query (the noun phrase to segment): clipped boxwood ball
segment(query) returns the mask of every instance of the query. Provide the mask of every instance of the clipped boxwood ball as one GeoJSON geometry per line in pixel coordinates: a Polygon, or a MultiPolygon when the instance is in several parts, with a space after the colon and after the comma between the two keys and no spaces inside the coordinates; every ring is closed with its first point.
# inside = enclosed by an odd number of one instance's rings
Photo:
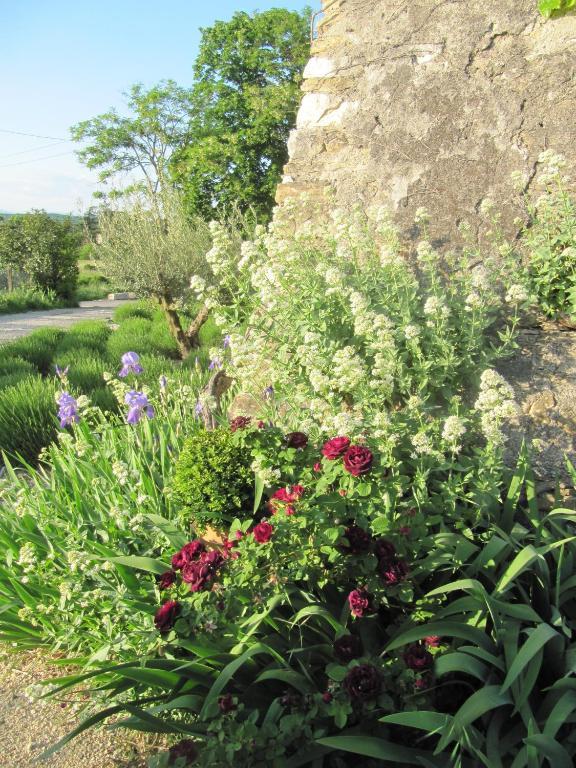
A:
{"type": "Polygon", "coordinates": [[[251,516],[254,502],[254,474],[250,467],[251,459],[250,455],[246,450],[235,444],[233,435],[228,428],[220,428],[212,431],[202,430],[185,442],[175,468],[173,487],[176,498],[194,525],[202,529],[209,525],[217,529],[224,527],[235,518],[245,518],[251,516]]]}

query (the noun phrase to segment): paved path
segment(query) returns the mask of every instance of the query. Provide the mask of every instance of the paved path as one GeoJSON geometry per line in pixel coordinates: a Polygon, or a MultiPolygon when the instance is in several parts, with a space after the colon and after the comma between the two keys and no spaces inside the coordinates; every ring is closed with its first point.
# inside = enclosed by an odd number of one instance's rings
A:
{"type": "Polygon", "coordinates": [[[0,343],[10,341],[19,337],[27,335],[38,328],[47,327],[54,327],[67,328],[79,320],[96,319],[105,320],[111,318],[115,309],[125,302],[121,300],[98,300],[80,302],[79,308],[74,308],[47,310],[40,310],[14,314],[0,314],[0,343]]]}

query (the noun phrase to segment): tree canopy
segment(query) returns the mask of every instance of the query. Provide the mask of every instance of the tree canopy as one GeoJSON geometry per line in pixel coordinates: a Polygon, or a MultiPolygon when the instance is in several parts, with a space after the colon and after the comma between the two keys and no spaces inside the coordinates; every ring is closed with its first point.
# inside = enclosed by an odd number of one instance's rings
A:
{"type": "Polygon", "coordinates": [[[128,114],[123,116],[114,109],[71,128],[73,140],[89,143],[78,151],[80,160],[89,167],[100,171],[100,178],[104,183],[120,173],[136,173],[153,194],[168,179],[182,190],[189,212],[211,218],[215,211],[252,208],[259,216],[266,217],[272,209],[275,189],[287,156],[286,141],[296,116],[302,72],[309,53],[308,11],[298,13],[280,8],[254,14],[237,13],[228,21],[218,21],[211,27],[203,29],[199,53],[194,68],[194,83],[189,90],[168,79],[148,90],[138,83],[126,93],[128,114]]]}

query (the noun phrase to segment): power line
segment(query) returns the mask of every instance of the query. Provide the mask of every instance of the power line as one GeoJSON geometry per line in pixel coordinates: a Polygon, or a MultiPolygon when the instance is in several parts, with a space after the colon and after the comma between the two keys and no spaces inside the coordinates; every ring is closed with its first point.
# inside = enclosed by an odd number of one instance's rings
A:
{"type": "Polygon", "coordinates": [[[47,148],[56,146],[62,143],[65,140],[58,140],[60,141],[53,142],[49,144],[42,145],[38,147],[7,154],[0,156],[0,160],[3,159],[28,153],[33,152],[37,152],[47,148]]]}
{"type": "Polygon", "coordinates": [[[44,157],[40,158],[36,158],[31,160],[26,160],[14,163],[0,165],[0,168],[12,167],[30,163],[41,162],[41,161],[61,157],[67,155],[73,154],[75,153],[74,149],[66,152],[44,157]]]}
{"type": "Polygon", "coordinates": [[[24,136],[36,138],[46,139],[58,141],[69,141],[69,139],[64,139],[61,137],[57,137],[44,135],[40,135],[31,133],[17,131],[6,129],[0,129],[0,133],[6,133],[8,134],[24,136]]]}

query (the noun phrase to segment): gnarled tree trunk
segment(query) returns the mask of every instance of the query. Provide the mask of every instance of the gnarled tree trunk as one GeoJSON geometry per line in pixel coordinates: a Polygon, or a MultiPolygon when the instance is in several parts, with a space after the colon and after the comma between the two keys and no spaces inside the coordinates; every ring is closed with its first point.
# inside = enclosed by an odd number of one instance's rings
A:
{"type": "Polygon", "coordinates": [[[166,296],[159,297],[159,302],[165,315],[169,328],[171,334],[177,342],[182,360],[186,358],[192,350],[200,347],[199,333],[202,326],[208,318],[209,314],[209,309],[205,305],[201,307],[192,323],[187,330],[183,329],[180,318],[176,310],[170,297],[166,296]]]}

